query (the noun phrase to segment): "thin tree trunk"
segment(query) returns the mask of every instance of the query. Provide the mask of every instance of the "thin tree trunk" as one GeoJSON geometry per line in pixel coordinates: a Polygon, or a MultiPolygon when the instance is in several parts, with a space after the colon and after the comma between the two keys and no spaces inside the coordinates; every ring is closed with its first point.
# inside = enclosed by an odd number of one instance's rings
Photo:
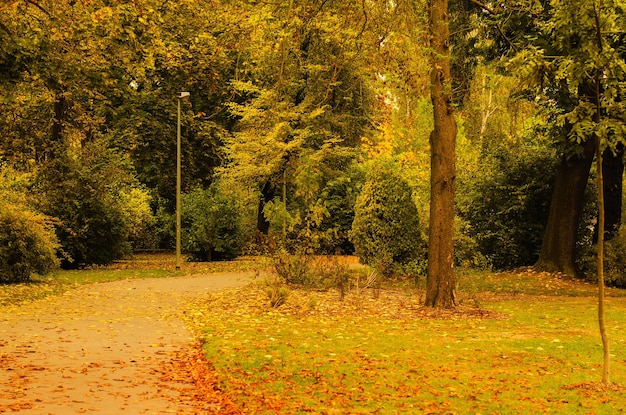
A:
{"type": "Polygon", "coordinates": [[[448,0],[431,0],[430,5],[430,24],[432,53],[431,88],[431,98],[434,114],[434,129],[430,136],[431,146],[431,188],[427,288],[425,305],[433,307],[452,307],[456,305],[456,282],[454,272],[454,248],[453,244],[454,224],[455,162],[455,145],[457,128],[453,113],[451,83],[448,14],[448,0]]]}
{"type": "Polygon", "coordinates": [[[271,201],[274,197],[275,193],[275,189],[273,185],[269,179],[264,185],[261,190],[261,194],[259,200],[257,215],[257,230],[260,234],[267,235],[269,232],[270,226],[270,222],[266,218],[263,211],[267,202],[271,201]]]}
{"type": "MultiPolygon", "coordinates": [[[[604,232],[599,232],[597,246],[597,264],[598,286],[598,321],[603,347],[603,370],[602,381],[605,385],[610,383],[610,352],[604,314],[605,302],[604,264],[604,232]]],[[[604,193],[602,165],[602,161],[603,157],[601,147],[598,139],[596,163],[598,164],[597,182],[598,222],[598,229],[604,229],[605,220],[604,209],[604,193]]]]}
{"type": "MultiPolygon", "coordinates": [[[[605,306],[604,258],[605,222],[604,193],[604,183],[603,144],[601,135],[596,137],[596,145],[597,181],[598,225],[597,260],[598,290],[598,317],[599,329],[603,346],[603,368],[602,383],[606,385],[610,384],[610,350],[608,336],[606,329],[604,310],[605,306]]],[[[600,68],[596,68],[595,73],[595,88],[594,92],[595,114],[594,119],[597,128],[600,124],[602,115],[601,96],[601,79],[603,75],[600,68]]],[[[594,9],[598,47],[601,52],[603,49],[600,18],[594,1],[594,9]]]]}
{"type": "MultiPolygon", "coordinates": [[[[605,218],[605,241],[613,238],[617,233],[621,224],[622,214],[623,172],[624,174],[624,146],[618,143],[615,154],[609,149],[604,150],[602,162],[605,218]]],[[[597,228],[596,229],[596,238],[597,236],[597,228]]]]}

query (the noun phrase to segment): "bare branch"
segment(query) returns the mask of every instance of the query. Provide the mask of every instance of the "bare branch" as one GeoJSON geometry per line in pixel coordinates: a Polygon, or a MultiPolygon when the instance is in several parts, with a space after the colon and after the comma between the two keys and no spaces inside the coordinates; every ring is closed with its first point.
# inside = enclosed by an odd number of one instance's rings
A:
{"type": "Polygon", "coordinates": [[[495,10],[483,3],[478,1],[479,0],[470,0],[470,2],[476,5],[487,12],[492,15],[495,15],[500,14],[495,11],[495,10]]]}

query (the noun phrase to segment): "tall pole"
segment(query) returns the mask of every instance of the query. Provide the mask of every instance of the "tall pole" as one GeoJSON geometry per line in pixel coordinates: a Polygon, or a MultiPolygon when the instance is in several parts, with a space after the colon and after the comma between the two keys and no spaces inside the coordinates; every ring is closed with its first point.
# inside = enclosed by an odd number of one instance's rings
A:
{"type": "Polygon", "coordinates": [[[181,92],[178,98],[177,127],[177,160],[176,195],[176,270],[179,270],[181,266],[181,100],[191,94],[188,92],[181,92]]]}
{"type": "Polygon", "coordinates": [[[176,270],[179,270],[181,266],[181,193],[181,124],[180,120],[181,116],[181,96],[178,100],[177,127],[177,157],[176,161],[177,165],[176,168],[177,172],[176,181],[176,270]]]}

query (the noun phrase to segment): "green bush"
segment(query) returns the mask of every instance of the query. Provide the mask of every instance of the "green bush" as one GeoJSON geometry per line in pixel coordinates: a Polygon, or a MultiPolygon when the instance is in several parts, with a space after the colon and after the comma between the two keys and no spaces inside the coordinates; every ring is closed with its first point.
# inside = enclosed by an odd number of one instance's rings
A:
{"type": "Polygon", "coordinates": [[[28,281],[32,274],[44,275],[55,269],[59,264],[56,253],[59,246],[49,219],[42,215],[26,209],[21,209],[3,204],[0,208],[0,283],[11,283],[28,281]]]}
{"type": "Polygon", "coordinates": [[[128,233],[121,212],[97,194],[90,183],[74,179],[62,184],[72,196],[72,200],[58,194],[50,200],[53,204],[47,213],[59,219],[57,234],[65,255],[61,264],[64,269],[74,269],[90,265],[107,265],[131,252],[127,237],[128,233]]]}
{"type": "Polygon", "coordinates": [[[158,245],[156,230],[157,218],[152,212],[150,204],[151,198],[148,191],[142,188],[136,187],[123,190],[118,195],[120,210],[128,232],[128,240],[133,248],[146,249],[156,249],[158,245]]]}
{"type": "Polygon", "coordinates": [[[355,248],[355,253],[363,263],[375,266],[383,275],[388,276],[400,271],[403,266],[422,261],[425,255],[425,244],[421,232],[418,212],[413,200],[411,189],[405,180],[389,165],[375,165],[369,170],[362,190],[356,201],[355,208],[355,215],[350,236],[355,248]]]}
{"type": "Polygon", "coordinates": [[[58,219],[56,230],[58,239],[66,256],[62,259],[61,266],[65,268],[78,268],[90,265],[106,265],[129,254],[131,250],[129,235],[132,222],[128,219],[133,214],[127,212],[129,199],[119,195],[129,192],[138,185],[127,160],[113,150],[104,148],[101,143],[94,142],[84,147],[76,154],[65,154],[53,160],[40,172],[39,183],[41,195],[38,208],[47,215],[58,219]]]}
{"type": "Polygon", "coordinates": [[[207,189],[198,188],[182,196],[181,204],[182,228],[182,249],[189,254],[193,260],[208,261],[216,259],[231,259],[240,254],[245,239],[242,227],[242,219],[241,210],[235,198],[228,195],[220,189],[217,184],[213,184],[207,189]]]}
{"type": "Polygon", "coordinates": [[[464,219],[457,215],[455,218],[454,229],[455,233],[454,240],[454,251],[455,265],[460,267],[477,269],[490,270],[492,267],[489,259],[481,253],[477,242],[474,237],[470,236],[472,233],[471,225],[464,219]]]}
{"type": "Polygon", "coordinates": [[[318,252],[322,254],[350,254],[354,253],[354,247],[349,237],[352,224],[354,220],[354,209],[357,197],[364,180],[363,174],[360,169],[351,167],[343,174],[327,182],[320,194],[321,199],[328,213],[322,220],[316,229],[321,235],[318,252]]]}
{"type": "MultiPolygon", "coordinates": [[[[626,264],[626,226],[622,225],[615,236],[611,239],[605,242],[604,253],[604,276],[606,285],[619,288],[626,288],[626,270],[623,265],[626,264]]],[[[597,244],[582,246],[577,262],[582,274],[589,278],[597,281],[597,244]]]]}
{"type": "Polygon", "coordinates": [[[550,149],[521,148],[517,152],[509,151],[493,155],[492,159],[485,159],[483,174],[460,188],[458,193],[457,210],[463,221],[463,229],[468,242],[475,242],[480,253],[484,258],[479,261],[485,264],[490,264],[496,269],[506,269],[533,264],[537,260],[543,237],[548,216],[554,175],[556,170],[556,158],[550,149]]]}

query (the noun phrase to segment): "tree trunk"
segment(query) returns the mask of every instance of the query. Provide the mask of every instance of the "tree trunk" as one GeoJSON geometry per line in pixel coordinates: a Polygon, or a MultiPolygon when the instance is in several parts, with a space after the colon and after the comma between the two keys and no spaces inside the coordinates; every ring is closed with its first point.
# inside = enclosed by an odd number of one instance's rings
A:
{"type": "Polygon", "coordinates": [[[455,160],[455,145],[457,128],[453,113],[451,83],[448,14],[448,0],[430,0],[430,24],[432,53],[431,62],[431,97],[434,113],[434,129],[430,136],[431,146],[431,188],[427,288],[425,305],[432,307],[452,307],[456,305],[456,282],[454,272],[454,248],[453,244],[454,222],[455,160]]]}
{"type": "MultiPolygon", "coordinates": [[[[609,148],[605,150],[603,156],[603,180],[605,219],[605,240],[611,240],[617,233],[621,224],[624,163],[624,145],[618,144],[615,155],[609,148]]],[[[597,227],[596,229],[596,241],[597,239],[597,227]]]]}
{"type": "Polygon", "coordinates": [[[262,188],[261,193],[259,200],[258,210],[257,215],[257,231],[262,234],[266,236],[269,232],[270,226],[270,222],[266,218],[263,212],[266,202],[271,201],[275,196],[275,188],[269,179],[262,188]]]}
{"type": "Polygon", "coordinates": [[[574,276],[579,274],[575,265],[577,233],[583,206],[584,196],[595,151],[595,139],[590,138],[584,144],[582,157],[571,157],[563,156],[557,172],[556,182],[554,187],[548,220],[540,253],[535,268],[540,271],[559,272],[574,276]]]}
{"type": "Polygon", "coordinates": [[[67,144],[64,140],[63,133],[64,127],[68,114],[69,108],[69,104],[66,97],[65,88],[61,86],[55,91],[53,108],[54,116],[50,133],[50,147],[47,148],[44,157],[45,160],[56,159],[63,155],[67,149],[67,144]]]}
{"type": "MultiPolygon", "coordinates": [[[[610,383],[610,350],[605,318],[605,292],[604,269],[604,247],[605,233],[599,231],[597,245],[597,265],[598,287],[598,317],[599,329],[603,346],[603,368],[602,381],[605,385],[610,383]]],[[[605,184],[603,178],[603,153],[599,144],[600,140],[598,140],[597,148],[596,161],[598,169],[597,178],[597,189],[598,221],[599,229],[605,229],[605,205],[604,190],[605,184]]],[[[599,122],[599,115],[596,115],[596,122],[599,122]]]]}

